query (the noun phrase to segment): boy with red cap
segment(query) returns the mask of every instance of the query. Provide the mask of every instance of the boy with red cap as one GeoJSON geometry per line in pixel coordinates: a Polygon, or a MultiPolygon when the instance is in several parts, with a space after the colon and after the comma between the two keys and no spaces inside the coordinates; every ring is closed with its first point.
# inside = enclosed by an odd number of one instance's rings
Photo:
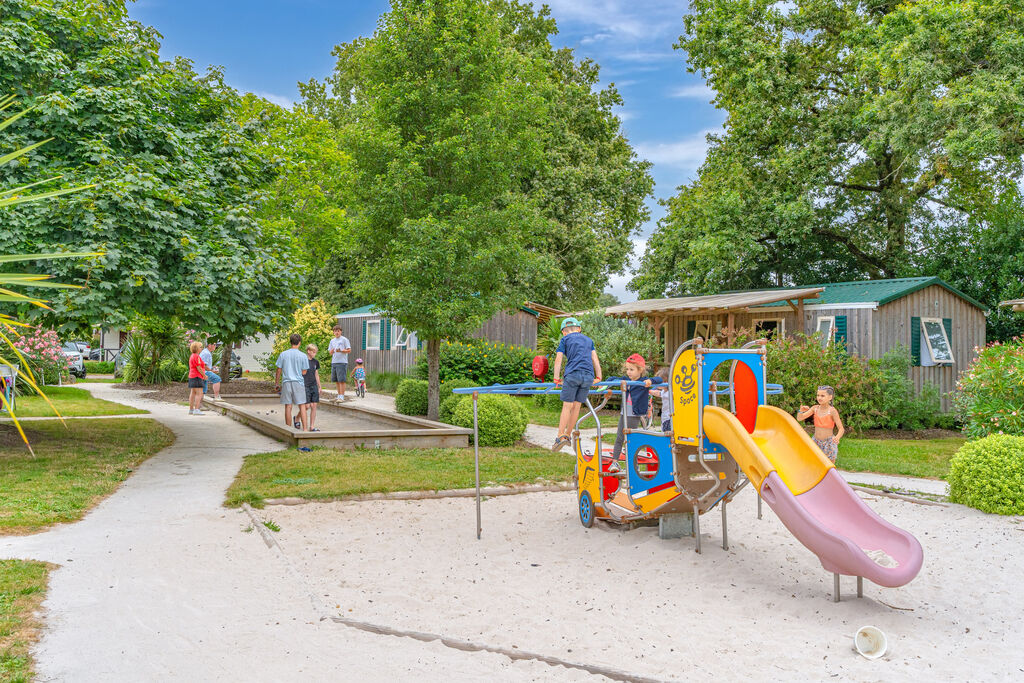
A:
{"type": "Polygon", "coordinates": [[[628,386],[622,400],[626,402],[625,418],[620,416],[616,438],[612,454],[613,460],[619,459],[624,444],[626,428],[635,429],[640,426],[642,417],[649,414],[650,406],[650,395],[649,388],[653,384],[661,384],[663,380],[659,377],[643,377],[646,367],[646,361],[640,354],[634,353],[627,358],[624,365],[625,377],[613,377],[608,380],[644,381],[643,386],[628,386]]]}

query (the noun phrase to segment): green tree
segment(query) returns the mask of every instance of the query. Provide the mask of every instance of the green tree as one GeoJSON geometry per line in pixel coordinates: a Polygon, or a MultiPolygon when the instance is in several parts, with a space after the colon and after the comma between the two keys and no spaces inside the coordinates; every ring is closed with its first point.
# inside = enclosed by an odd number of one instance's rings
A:
{"type": "MultiPolygon", "coordinates": [[[[535,11],[530,5],[508,0],[478,1],[474,3],[498,21],[498,38],[504,49],[512,49],[532,67],[518,77],[528,80],[532,94],[546,106],[546,117],[533,123],[544,152],[535,161],[520,159],[516,190],[528,196],[543,218],[530,237],[530,247],[551,255],[555,266],[533,278],[528,298],[569,309],[592,307],[610,275],[624,272],[632,251],[632,239],[649,216],[645,201],[654,189],[648,162],[638,159],[621,130],[621,122],[612,109],[624,102],[614,86],[599,87],[599,66],[591,60],[577,60],[571,49],[553,49],[549,37],[558,31],[547,6],[535,11]]],[[[364,74],[351,68],[351,55],[366,46],[365,38],[336,48],[340,66],[326,84],[314,81],[301,85],[304,109],[341,127],[352,117],[353,103],[349,97],[364,74]]],[[[346,283],[349,273],[336,267],[329,272],[340,273],[338,285],[346,283]]]]}
{"type": "Polygon", "coordinates": [[[532,281],[558,266],[546,254],[529,248],[549,226],[521,190],[525,171],[543,166],[545,102],[530,85],[540,80],[540,66],[507,44],[497,15],[489,5],[475,0],[396,0],[380,19],[374,36],[335,48],[338,60],[332,85],[338,98],[333,112],[352,160],[357,216],[353,218],[351,236],[360,256],[356,292],[426,340],[429,381],[429,417],[438,418],[438,364],[440,340],[463,337],[499,310],[514,308],[526,298],[532,281]]]}
{"type": "Polygon", "coordinates": [[[62,202],[18,206],[0,237],[0,253],[60,252],[71,247],[104,253],[86,266],[64,262],[53,270],[63,281],[89,285],[59,297],[53,304],[62,322],[119,324],[129,320],[133,313],[178,318],[230,342],[269,328],[279,313],[291,309],[292,292],[298,289],[289,236],[269,230],[255,218],[260,186],[273,179],[273,169],[255,151],[263,134],[258,121],[243,126],[236,122],[240,99],[215,70],[198,77],[187,60],[161,61],[156,31],[129,19],[122,0],[0,0],[0,88],[16,94],[35,111],[3,131],[4,145],[21,146],[52,135],[53,142],[0,169],[0,183],[16,184],[26,177],[63,176],[69,184],[96,182],[96,189],[73,195],[62,202]]]}
{"type": "Polygon", "coordinates": [[[697,178],[668,203],[668,215],[662,220],[631,286],[643,296],[863,277],[890,277],[911,273],[947,245],[931,238],[937,229],[971,220],[980,221],[1003,196],[1018,194],[1024,139],[1019,124],[1024,105],[1022,2],[930,0],[903,3],[802,0],[782,4],[767,0],[693,0],[678,47],[688,53],[691,70],[701,73],[717,93],[715,104],[728,112],[724,135],[711,137],[708,157],[697,178]]]}
{"type": "Polygon", "coordinates": [[[323,299],[338,312],[359,305],[353,298],[351,285],[355,270],[351,241],[347,239],[350,174],[350,159],[341,146],[338,132],[332,124],[300,107],[287,110],[254,95],[245,95],[239,118],[244,123],[257,121],[261,123],[265,136],[259,149],[265,161],[276,166],[275,178],[265,189],[265,197],[258,208],[258,218],[276,233],[290,235],[295,242],[297,258],[301,261],[306,297],[310,300],[323,299]]]}

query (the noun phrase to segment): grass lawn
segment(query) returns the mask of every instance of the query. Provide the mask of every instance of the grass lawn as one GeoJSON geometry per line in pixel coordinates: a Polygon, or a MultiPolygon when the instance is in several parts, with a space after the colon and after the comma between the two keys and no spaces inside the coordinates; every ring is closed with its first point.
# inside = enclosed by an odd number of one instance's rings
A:
{"type": "Polygon", "coordinates": [[[107,383],[109,384],[120,383],[124,382],[122,378],[99,377],[93,376],[87,376],[86,378],[78,380],[78,383],[107,383]]]}
{"type": "MultiPolygon", "coordinates": [[[[294,496],[311,499],[331,498],[345,495],[378,492],[464,488],[474,486],[474,455],[472,449],[436,449],[346,450],[319,448],[303,453],[293,449],[247,456],[239,473],[227,493],[226,505],[236,506],[246,502],[259,507],[266,498],[294,496]]],[[[574,463],[573,457],[540,448],[481,448],[481,483],[493,484],[535,483],[538,479],[559,482],[571,480],[574,463]]]]}
{"type": "Polygon", "coordinates": [[[35,452],[35,458],[28,452],[11,425],[0,425],[0,514],[0,534],[36,532],[51,524],[78,520],[92,507],[118,487],[140,463],[173,442],[173,432],[152,419],[113,419],[67,421],[67,429],[57,420],[26,422],[23,426],[35,452]]]}
{"type": "Polygon", "coordinates": [[[860,439],[846,438],[840,442],[837,466],[843,470],[946,479],[949,469],[949,462],[953,454],[965,443],[965,439],[957,438],[925,439],[918,440],[906,439],[860,439]]]}
{"type": "Polygon", "coordinates": [[[46,563],[20,560],[0,560],[0,680],[7,682],[28,682],[31,678],[31,663],[29,648],[35,639],[39,624],[33,615],[44,598],[49,568],[46,563]]]}
{"type": "MultiPolygon", "coordinates": [[[[527,410],[530,423],[558,428],[561,410],[559,406],[547,407],[541,407],[536,404],[532,396],[518,399],[527,410]]],[[[610,429],[613,433],[617,426],[620,415],[618,411],[602,410],[599,415],[603,429],[610,429]]],[[[594,419],[590,418],[582,425],[583,429],[595,429],[594,419]]],[[[580,415],[585,414],[586,408],[582,406],[580,415]]]]}
{"type": "MultiPolygon", "coordinates": [[[[139,414],[149,412],[117,403],[93,397],[87,390],[68,386],[48,386],[43,389],[50,400],[64,417],[139,414]]],[[[54,411],[41,396],[18,396],[15,406],[15,412],[18,417],[54,417],[54,411]]]]}

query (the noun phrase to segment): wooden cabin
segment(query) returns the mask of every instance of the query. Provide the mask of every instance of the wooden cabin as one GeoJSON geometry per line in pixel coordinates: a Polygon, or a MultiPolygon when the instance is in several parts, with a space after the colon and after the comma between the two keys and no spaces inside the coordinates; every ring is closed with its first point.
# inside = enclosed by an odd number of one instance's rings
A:
{"type": "MultiPolygon", "coordinates": [[[[410,371],[425,344],[414,331],[406,330],[395,321],[382,318],[372,304],[340,313],[335,316],[343,329],[343,333],[351,342],[350,364],[356,357],[362,357],[368,370],[406,374],[410,371]]],[[[537,326],[563,311],[529,302],[513,312],[499,312],[468,336],[504,344],[537,348],[537,326]]]]}
{"type": "Polygon", "coordinates": [[[875,360],[899,344],[907,348],[912,360],[910,375],[917,392],[928,382],[935,384],[942,394],[942,410],[952,409],[951,395],[960,372],[965,370],[985,341],[986,307],[935,276],[881,280],[819,284],[800,287],[725,293],[720,295],[637,301],[608,308],[606,313],[643,319],[664,330],[667,356],[681,343],[696,336],[706,337],[723,330],[749,328],[763,331],[765,335],[821,332],[824,340],[836,340],[850,352],[875,360]]]}

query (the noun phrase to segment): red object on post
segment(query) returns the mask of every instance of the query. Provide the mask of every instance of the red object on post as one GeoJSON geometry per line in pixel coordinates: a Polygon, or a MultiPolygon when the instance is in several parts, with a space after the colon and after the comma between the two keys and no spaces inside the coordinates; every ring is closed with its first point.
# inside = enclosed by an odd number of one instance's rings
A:
{"type": "Polygon", "coordinates": [[[535,378],[539,381],[543,381],[548,372],[549,368],[548,358],[543,355],[536,355],[532,362],[532,371],[535,378]]]}

